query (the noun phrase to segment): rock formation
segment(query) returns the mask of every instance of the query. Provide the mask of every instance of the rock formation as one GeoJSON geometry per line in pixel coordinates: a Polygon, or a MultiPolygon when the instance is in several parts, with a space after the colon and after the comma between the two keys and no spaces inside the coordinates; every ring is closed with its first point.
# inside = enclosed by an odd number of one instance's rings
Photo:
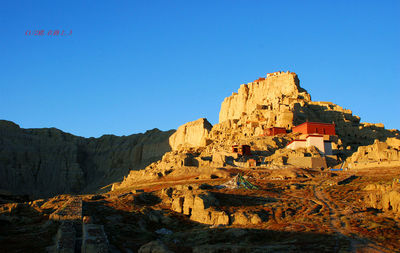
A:
{"type": "Polygon", "coordinates": [[[206,118],[201,118],[195,121],[189,122],[179,127],[175,133],[169,138],[169,142],[172,149],[175,150],[180,146],[192,147],[205,146],[206,144],[206,139],[208,135],[212,128],[212,126],[206,118]]]}
{"type": "Polygon", "coordinates": [[[396,165],[400,166],[400,139],[394,138],[389,138],[384,142],[376,139],[374,143],[370,145],[366,146],[360,146],[354,154],[346,160],[351,168],[367,167],[371,167],[392,166],[396,165]]]}
{"type": "Polygon", "coordinates": [[[229,225],[229,217],[224,211],[220,211],[216,209],[219,204],[217,199],[209,192],[198,192],[195,194],[189,191],[182,196],[182,192],[174,195],[172,204],[171,209],[179,213],[182,213],[189,216],[191,220],[199,222],[204,224],[217,225],[229,225]]]}
{"type": "Polygon", "coordinates": [[[66,133],[54,128],[42,129],[23,129],[11,122],[2,120],[0,124],[0,189],[8,190],[20,194],[30,194],[38,196],[46,196],[64,193],[77,193],[95,190],[120,179],[132,169],[140,169],[161,158],[164,153],[170,150],[168,139],[173,131],[163,132],[157,129],[141,134],[119,137],[111,135],[105,135],[99,138],[83,138],[66,133]]]}
{"type": "Polygon", "coordinates": [[[299,85],[299,79],[295,73],[285,72],[278,72],[265,78],[261,78],[251,83],[241,85],[237,93],[233,93],[232,96],[225,98],[221,106],[219,117],[219,123],[229,120],[241,119],[244,115],[248,120],[259,121],[265,121],[266,126],[278,126],[290,128],[293,123],[293,118],[294,104],[307,102],[311,101],[310,95],[303,89],[299,85]]]}
{"type": "Polygon", "coordinates": [[[390,185],[371,184],[365,187],[365,191],[367,192],[366,203],[373,208],[380,209],[384,211],[392,211],[395,215],[400,216],[400,182],[395,182],[390,185]]]}
{"type": "Polygon", "coordinates": [[[360,123],[360,117],[353,115],[351,110],[345,109],[338,105],[328,102],[319,102],[311,101],[311,96],[300,85],[299,79],[295,73],[285,72],[275,72],[248,84],[241,85],[237,93],[233,93],[233,95],[224,99],[221,106],[219,124],[214,126],[210,135],[218,135],[219,133],[230,132],[230,136],[237,135],[241,137],[256,136],[262,135],[270,127],[284,127],[289,130],[294,126],[298,125],[306,121],[315,122],[335,123],[336,127],[336,131],[339,138],[338,148],[344,150],[351,150],[351,152],[344,151],[346,157],[360,146],[372,144],[376,138],[383,141],[387,138],[394,137],[399,138],[399,130],[386,130],[382,124],[360,123]]]}

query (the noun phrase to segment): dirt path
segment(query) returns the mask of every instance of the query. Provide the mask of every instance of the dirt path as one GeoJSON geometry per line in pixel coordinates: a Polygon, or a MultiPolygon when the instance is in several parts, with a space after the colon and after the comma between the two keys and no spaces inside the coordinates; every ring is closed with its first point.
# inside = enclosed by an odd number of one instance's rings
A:
{"type": "MultiPolygon", "coordinates": [[[[336,236],[336,240],[334,252],[339,252],[340,247],[339,244],[339,239],[343,238],[344,236],[342,232],[343,226],[341,222],[338,217],[338,214],[336,209],[332,208],[323,191],[319,190],[320,186],[316,187],[316,186],[313,187],[313,191],[315,198],[315,202],[323,206],[324,207],[320,210],[326,209],[328,210],[329,218],[329,225],[331,229],[335,232],[336,236]]],[[[347,239],[351,240],[353,239],[349,238],[347,239]]]]}
{"type": "Polygon", "coordinates": [[[335,252],[339,252],[339,239],[346,239],[350,241],[351,247],[351,252],[358,252],[381,253],[388,253],[392,251],[384,248],[377,245],[370,241],[363,239],[356,239],[351,236],[352,231],[347,228],[339,218],[344,215],[335,203],[331,201],[327,194],[323,189],[322,182],[318,185],[313,187],[313,191],[315,199],[314,201],[320,204],[328,210],[329,216],[329,224],[331,228],[337,236],[335,252]]]}

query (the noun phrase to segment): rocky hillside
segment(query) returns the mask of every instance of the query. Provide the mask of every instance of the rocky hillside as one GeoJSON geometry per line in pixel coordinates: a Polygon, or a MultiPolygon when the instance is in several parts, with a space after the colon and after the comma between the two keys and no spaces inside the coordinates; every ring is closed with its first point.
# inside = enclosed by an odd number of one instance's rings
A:
{"type": "MultiPolygon", "coordinates": [[[[190,147],[204,147],[211,154],[217,151],[229,151],[231,144],[248,144],[254,148],[272,155],[275,151],[286,146],[295,136],[291,134],[280,136],[265,136],[266,130],[271,127],[284,127],[290,132],[292,127],[308,121],[313,122],[334,123],[337,136],[333,141],[333,149],[340,160],[346,159],[361,147],[373,144],[376,140],[384,142],[390,138],[400,139],[400,130],[385,129],[384,124],[362,123],[359,116],[353,115],[352,111],[330,102],[312,101],[311,96],[300,84],[297,74],[288,71],[268,74],[266,78],[260,78],[247,84],[242,84],[237,92],[226,98],[222,101],[219,117],[219,123],[210,128],[210,126],[195,131],[197,135],[203,135],[202,145],[191,145],[186,141],[178,142],[174,140],[174,149],[180,145],[190,147]]],[[[195,122],[185,124],[185,131],[178,129],[175,135],[186,134],[185,139],[191,139],[189,128],[195,122]]]]}
{"type": "Polygon", "coordinates": [[[111,135],[105,135],[99,138],[85,138],[66,133],[54,128],[34,129],[23,129],[13,122],[0,120],[0,189],[19,194],[28,194],[38,196],[50,196],[62,193],[77,193],[93,191],[120,179],[132,169],[140,169],[161,158],[164,153],[170,150],[168,139],[174,130],[165,132],[155,129],[146,132],[146,133],[120,137],[111,135]]]}
{"type": "Polygon", "coordinates": [[[225,98],[221,106],[219,117],[219,123],[214,127],[212,132],[224,133],[229,132],[231,137],[234,135],[243,137],[263,135],[265,129],[269,127],[284,127],[288,129],[307,121],[316,122],[335,123],[336,132],[340,139],[338,148],[348,155],[357,150],[359,146],[369,145],[373,144],[376,139],[383,141],[390,137],[399,137],[399,130],[386,130],[383,124],[360,123],[360,116],[353,115],[352,111],[330,102],[312,101],[311,96],[307,91],[300,86],[300,82],[297,74],[288,71],[268,74],[266,78],[260,78],[247,84],[242,84],[237,93],[233,93],[232,96],[225,98]]]}
{"type": "MultiPolygon", "coordinates": [[[[194,175],[200,171],[209,171],[209,168],[215,168],[227,166],[239,167],[250,166],[251,159],[261,166],[283,168],[287,166],[304,167],[331,167],[340,165],[345,161],[354,165],[359,156],[364,156],[364,148],[377,142],[384,142],[389,141],[397,143],[400,139],[400,130],[391,130],[385,129],[383,124],[362,123],[359,116],[353,115],[352,111],[330,102],[311,101],[311,96],[300,84],[297,74],[288,71],[272,73],[247,84],[242,84],[237,92],[224,99],[221,106],[219,117],[219,123],[212,126],[205,118],[183,124],[169,139],[173,151],[164,155],[163,159],[150,165],[143,171],[133,171],[119,184],[114,184],[114,189],[123,188],[140,182],[168,177],[180,178],[190,172],[194,175]],[[291,132],[292,127],[307,122],[334,123],[336,135],[329,136],[332,145],[333,155],[324,157],[314,148],[290,150],[286,148],[289,142],[297,138],[299,134],[291,132]],[[251,146],[252,152],[252,157],[238,157],[232,150],[232,146],[238,144],[251,146]],[[281,127],[286,129],[289,133],[273,136],[266,136],[266,130],[271,127],[281,127]]],[[[392,165],[393,161],[399,162],[399,146],[387,145],[380,149],[388,165],[392,165]]],[[[376,160],[378,156],[374,156],[367,159],[369,163],[376,160]]]]}

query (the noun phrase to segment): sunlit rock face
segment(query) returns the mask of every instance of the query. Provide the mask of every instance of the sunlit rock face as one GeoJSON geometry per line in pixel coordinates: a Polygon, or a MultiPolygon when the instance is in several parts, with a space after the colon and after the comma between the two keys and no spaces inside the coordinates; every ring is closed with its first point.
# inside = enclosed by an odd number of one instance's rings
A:
{"type": "Polygon", "coordinates": [[[201,118],[195,121],[189,122],[179,127],[177,131],[169,138],[169,142],[172,149],[175,150],[181,146],[192,147],[205,146],[205,140],[208,136],[208,135],[212,128],[212,126],[206,118],[201,118]]]}
{"type": "Polygon", "coordinates": [[[219,118],[219,123],[229,120],[239,119],[247,116],[248,120],[257,120],[261,121],[265,120],[266,125],[271,126],[291,127],[293,122],[293,113],[295,109],[294,105],[297,103],[301,104],[312,101],[310,95],[303,89],[299,85],[299,79],[295,73],[287,72],[275,72],[248,84],[242,84],[237,92],[226,98],[222,103],[219,118]]]}

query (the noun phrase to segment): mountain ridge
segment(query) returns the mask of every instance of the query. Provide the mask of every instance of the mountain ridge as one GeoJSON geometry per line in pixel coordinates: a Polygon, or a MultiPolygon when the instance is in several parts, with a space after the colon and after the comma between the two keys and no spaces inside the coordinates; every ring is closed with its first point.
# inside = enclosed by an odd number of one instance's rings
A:
{"type": "Polygon", "coordinates": [[[127,136],[104,135],[97,138],[87,138],[71,134],[56,128],[20,128],[18,124],[5,120],[0,120],[0,189],[8,190],[17,194],[31,194],[37,196],[50,196],[63,193],[78,193],[96,190],[121,178],[132,169],[140,169],[157,160],[170,149],[168,139],[175,130],[163,131],[156,129],[149,130],[144,133],[134,134],[127,136]]]}

